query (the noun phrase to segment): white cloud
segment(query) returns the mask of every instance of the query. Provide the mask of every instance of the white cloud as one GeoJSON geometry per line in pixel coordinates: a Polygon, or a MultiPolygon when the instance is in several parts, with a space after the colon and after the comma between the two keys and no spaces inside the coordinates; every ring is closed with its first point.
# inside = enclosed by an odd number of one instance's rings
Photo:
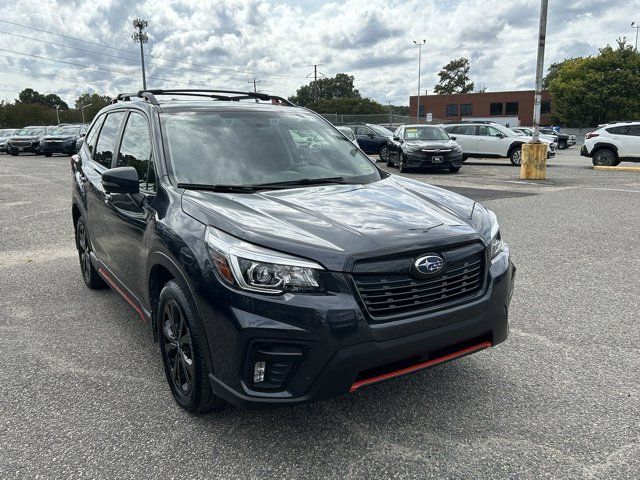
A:
{"type": "MultiPolygon", "coordinates": [[[[464,0],[447,2],[432,0],[344,0],[337,2],[278,0],[171,0],[146,0],[134,6],[127,0],[88,0],[84,1],[20,0],[0,6],[0,19],[132,51],[128,53],[79,42],[0,22],[0,34],[0,80],[0,98],[14,98],[21,88],[31,87],[47,93],[57,92],[70,102],[81,92],[89,90],[108,94],[139,89],[140,77],[136,45],[131,42],[131,21],[134,14],[149,20],[150,43],[146,46],[149,87],[215,86],[246,90],[254,75],[261,80],[260,89],[282,95],[292,95],[298,86],[307,82],[311,63],[322,63],[320,70],[330,76],[340,72],[352,74],[361,93],[384,103],[406,104],[417,88],[417,49],[411,40],[426,38],[427,46],[423,49],[422,88],[432,90],[440,67],[453,58],[465,56],[471,59],[471,80],[492,90],[532,88],[535,65],[539,0],[464,0]],[[93,67],[87,68],[19,55],[16,51],[93,67]],[[15,35],[37,38],[86,50],[82,51],[29,40],[15,35]]],[[[632,37],[631,17],[640,11],[640,0],[550,1],[546,65],[573,56],[595,54],[598,48],[623,36],[632,37]]]]}

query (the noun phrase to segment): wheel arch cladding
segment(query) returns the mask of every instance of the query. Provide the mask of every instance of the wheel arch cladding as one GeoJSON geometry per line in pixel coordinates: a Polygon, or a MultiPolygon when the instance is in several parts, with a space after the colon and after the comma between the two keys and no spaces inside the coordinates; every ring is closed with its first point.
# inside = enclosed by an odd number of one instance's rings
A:
{"type": "Polygon", "coordinates": [[[592,154],[594,154],[599,150],[604,149],[604,148],[612,150],[616,155],[616,157],[618,153],[618,149],[615,145],[608,143],[604,143],[600,142],[595,144],[592,150],[592,154]]]}

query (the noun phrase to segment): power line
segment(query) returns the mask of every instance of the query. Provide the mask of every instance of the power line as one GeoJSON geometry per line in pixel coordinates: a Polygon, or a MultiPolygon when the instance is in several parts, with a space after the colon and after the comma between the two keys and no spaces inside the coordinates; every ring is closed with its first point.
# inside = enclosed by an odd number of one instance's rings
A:
{"type": "MultiPolygon", "coordinates": [[[[133,55],[137,55],[137,53],[133,51],[82,39],[30,26],[17,23],[2,19],[0,19],[0,22],[44,33],[61,37],[67,39],[92,45],[123,52],[133,55]]],[[[147,55],[151,58],[167,61],[179,64],[200,67],[210,70],[214,70],[227,71],[235,73],[243,73],[252,75],[256,72],[250,72],[245,70],[241,70],[229,68],[204,65],[191,62],[180,61],[165,57],[153,55],[147,55]]],[[[280,75],[271,75],[267,74],[262,77],[301,79],[303,77],[280,75]]],[[[69,48],[76,48],[78,47],[66,46],[69,48]]],[[[43,40],[35,40],[38,41],[45,41],[43,40]]],[[[91,52],[96,53],[101,54],[98,52],[91,52]]],[[[166,67],[173,68],[171,66],[166,67]]]]}

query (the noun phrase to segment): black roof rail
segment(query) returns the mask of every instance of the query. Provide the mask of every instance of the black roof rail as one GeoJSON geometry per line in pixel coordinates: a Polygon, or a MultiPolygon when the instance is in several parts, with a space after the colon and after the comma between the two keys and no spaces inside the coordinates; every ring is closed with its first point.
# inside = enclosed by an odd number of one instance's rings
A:
{"type": "Polygon", "coordinates": [[[281,104],[289,106],[296,106],[295,104],[282,97],[259,92],[251,92],[228,90],[198,89],[149,89],[145,90],[141,90],[135,93],[119,93],[111,103],[116,103],[119,101],[129,101],[133,98],[141,98],[154,105],[160,105],[156,97],[162,95],[178,95],[202,97],[225,101],[238,101],[244,99],[254,99],[266,101],[276,101],[281,104]]]}

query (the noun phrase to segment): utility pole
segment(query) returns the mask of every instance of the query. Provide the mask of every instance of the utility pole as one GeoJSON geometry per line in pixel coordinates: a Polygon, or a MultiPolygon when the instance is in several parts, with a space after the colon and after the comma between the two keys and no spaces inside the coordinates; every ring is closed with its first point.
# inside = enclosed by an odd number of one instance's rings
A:
{"type": "Polygon", "coordinates": [[[388,113],[389,121],[389,129],[393,128],[392,127],[392,111],[391,102],[389,99],[388,104],[389,115],[388,113]]]}
{"type": "Polygon", "coordinates": [[[631,27],[635,29],[636,31],[635,45],[635,49],[634,49],[637,53],[638,49],[638,32],[640,29],[640,24],[639,24],[636,22],[631,22],[631,27]]]}
{"type": "Polygon", "coordinates": [[[534,114],[533,123],[534,131],[531,142],[526,144],[522,145],[519,156],[517,151],[513,153],[512,162],[517,163],[519,160],[520,166],[520,179],[541,180],[545,179],[546,171],[547,143],[541,143],[539,139],[542,82],[546,36],[547,15],[548,7],[548,0],[541,0],[540,18],[538,42],[534,104],[534,114]]]}
{"type": "Polygon", "coordinates": [[[91,103],[89,104],[88,104],[81,106],[82,121],[83,125],[85,122],[84,109],[92,105],[92,103],[91,103]]]}
{"type": "Polygon", "coordinates": [[[326,76],[321,72],[318,72],[318,67],[324,65],[322,64],[310,64],[312,65],[307,65],[314,68],[313,74],[308,74],[307,77],[308,78],[312,75],[313,75],[314,81],[315,98],[317,100],[319,95],[318,88],[317,84],[315,83],[318,79],[318,75],[322,76],[322,77],[326,76]]]}
{"type": "Polygon", "coordinates": [[[141,62],[142,70],[143,90],[146,90],[146,77],[145,70],[144,53],[143,44],[148,42],[148,35],[142,30],[148,26],[148,21],[137,18],[133,20],[133,27],[139,30],[133,34],[132,37],[135,43],[140,43],[141,62]]]}
{"type": "Polygon", "coordinates": [[[423,38],[422,42],[417,41],[413,41],[414,44],[418,45],[419,49],[418,75],[418,86],[417,105],[416,116],[419,120],[420,116],[419,109],[420,105],[421,83],[421,54],[422,46],[427,43],[423,38]]]}
{"type": "Polygon", "coordinates": [[[57,122],[58,126],[60,123],[59,110],[60,106],[59,105],[55,105],[56,110],[57,122]]]}
{"type": "MultiPolygon", "coordinates": [[[[253,80],[248,81],[249,84],[253,83],[253,89],[254,93],[257,93],[257,83],[260,83],[260,80],[256,80],[255,76],[254,78],[253,76],[253,80]]],[[[259,103],[259,101],[257,97],[255,100],[256,103],[259,103]]]]}

